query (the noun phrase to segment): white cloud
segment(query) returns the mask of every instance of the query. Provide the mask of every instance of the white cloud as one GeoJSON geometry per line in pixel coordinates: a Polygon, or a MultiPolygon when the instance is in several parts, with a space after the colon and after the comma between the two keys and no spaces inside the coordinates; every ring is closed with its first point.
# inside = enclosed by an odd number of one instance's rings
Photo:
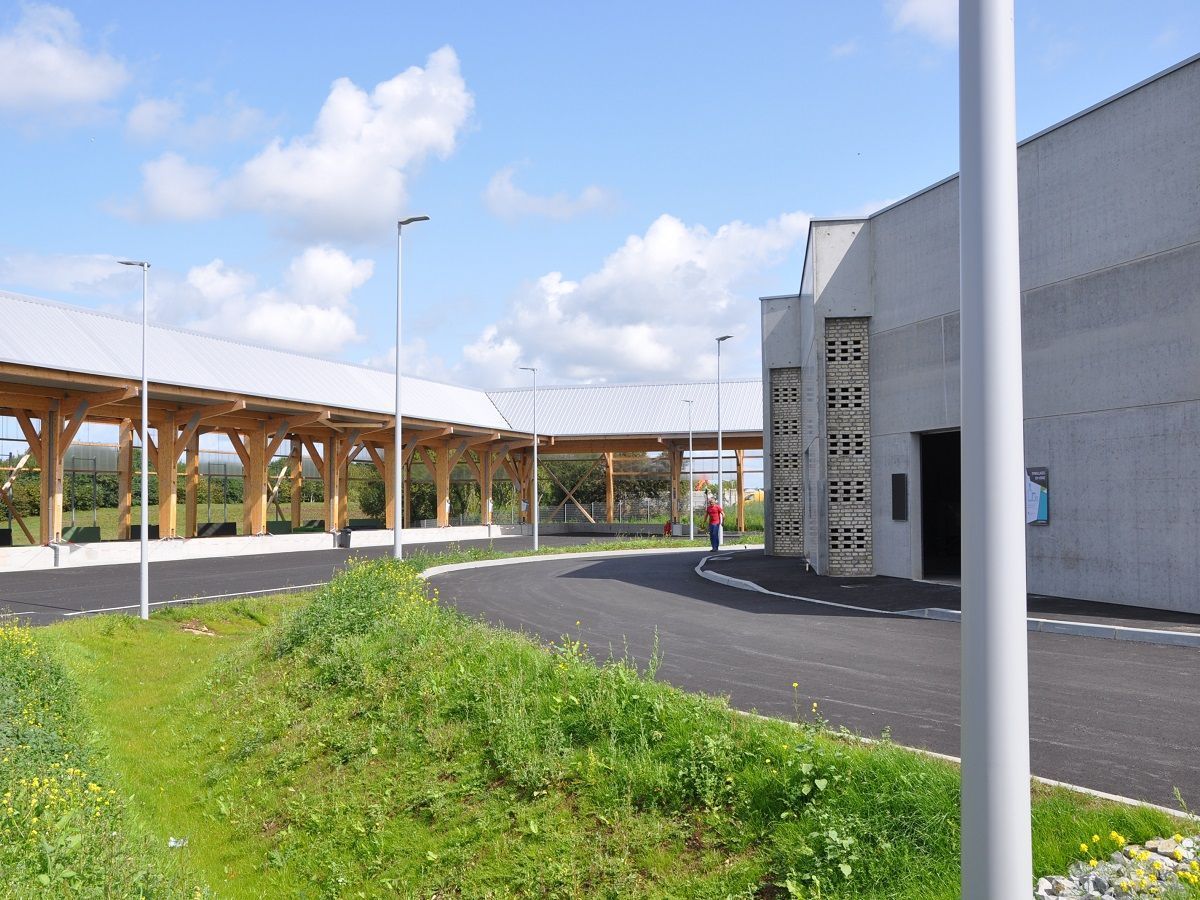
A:
{"type": "Polygon", "coordinates": [[[860,49],[860,43],[857,38],[853,38],[835,45],[830,48],[829,55],[833,58],[846,58],[857,54],[860,49]]]}
{"type": "Polygon", "coordinates": [[[129,74],[121,62],[102,52],[92,53],[83,46],[81,28],[71,12],[51,5],[30,4],[24,6],[21,17],[10,31],[0,34],[0,109],[24,112],[70,109],[78,110],[96,105],[113,98],[129,80],[129,74]]]}
{"type": "Polygon", "coordinates": [[[218,173],[210,168],[193,165],[177,153],[167,153],[156,159],[142,165],[143,187],[142,213],[153,219],[193,220],[211,217],[221,209],[227,189],[218,183],[218,173]]]}
{"type": "Polygon", "coordinates": [[[344,77],[335,81],[310,133],[287,140],[277,138],[228,177],[208,184],[212,206],[201,204],[194,188],[201,187],[210,170],[196,167],[179,158],[169,162],[186,182],[184,191],[172,192],[161,182],[150,184],[153,171],[147,171],[142,213],[159,218],[190,218],[233,210],[253,211],[274,219],[285,232],[308,239],[344,238],[359,239],[384,232],[406,205],[409,171],[432,155],[445,156],[452,152],[474,103],[460,73],[458,59],[452,48],[444,47],[430,55],[424,68],[414,66],[377,86],[369,93],[344,77]]]}
{"type": "Polygon", "coordinates": [[[324,245],[309,247],[292,261],[279,287],[258,291],[254,275],[228,267],[221,258],[191,269],[186,276],[172,317],[187,327],[305,352],[335,353],[360,338],[349,302],[351,294],[372,276],[374,263],[368,259],[354,260],[341,251],[324,245]]]}
{"type": "MultiPolygon", "coordinates": [[[[322,244],[307,248],[292,260],[277,286],[260,289],[256,276],[217,259],[190,269],[183,277],[164,268],[152,268],[149,280],[149,313],[151,320],[294,350],[326,354],[337,353],[361,338],[353,314],[351,295],[372,277],[374,264],[370,259],[353,259],[341,251],[322,244]]],[[[0,257],[0,283],[30,291],[71,295],[91,303],[103,298],[103,307],[125,315],[140,316],[140,275],[134,287],[129,270],[118,265],[117,258],[105,254],[59,255],[14,254],[0,257]]]]}
{"type": "Polygon", "coordinates": [[[126,133],[132,139],[143,143],[162,142],[175,146],[193,148],[245,140],[263,132],[266,126],[266,118],[262,112],[241,102],[235,94],[228,94],[213,110],[190,119],[185,118],[185,102],[178,98],[144,98],[131,109],[126,118],[126,133]]]}
{"type": "Polygon", "coordinates": [[[548,196],[539,196],[527,192],[514,184],[515,166],[509,166],[502,169],[492,177],[484,193],[484,198],[490,211],[501,218],[518,218],[524,216],[539,216],[559,220],[566,220],[582,214],[598,210],[611,204],[609,193],[595,185],[585,187],[575,199],[563,192],[548,196]]]}
{"type": "Polygon", "coordinates": [[[955,46],[958,38],[958,0],[887,0],[886,6],[895,29],[911,31],[938,44],[946,46],[955,46]]]}
{"type": "Polygon", "coordinates": [[[574,281],[554,271],[525,286],[512,298],[502,319],[489,325],[463,349],[461,361],[452,368],[455,379],[487,388],[524,382],[515,366],[537,364],[548,380],[603,381],[711,378],[715,370],[714,336],[723,333],[735,334],[739,342],[725,357],[727,374],[756,375],[759,356],[758,294],[779,287],[767,274],[802,243],[807,233],[808,214],[787,213],[758,227],[735,221],[712,231],[700,225],[689,226],[670,214],[658,217],[643,234],[630,236],[596,271],[574,281]]]}

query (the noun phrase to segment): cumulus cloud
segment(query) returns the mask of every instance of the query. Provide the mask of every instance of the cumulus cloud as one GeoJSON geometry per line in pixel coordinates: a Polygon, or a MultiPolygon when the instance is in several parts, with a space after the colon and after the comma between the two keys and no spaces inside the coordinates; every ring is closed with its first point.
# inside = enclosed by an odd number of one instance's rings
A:
{"type": "Polygon", "coordinates": [[[953,46],[958,42],[958,0],[888,0],[887,8],[895,30],[911,31],[942,46],[953,46]]]}
{"type": "Polygon", "coordinates": [[[829,55],[833,58],[844,58],[856,55],[861,48],[859,40],[855,37],[844,42],[838,43],[830,48],[829,55]]]}
{"type": "Polygon", "coordinates": [[[100,104],[115,97],[129,80],[129,74],[121,62],[102,52],[91,52],[84,46],[79,23],[70,11],[50,5],[30,4],[23,7],[21,17],[10,31],[0,34],[0,109],[21,112],[79,110],[100,104]]]}
{"type": "Polygon", "coordinates": [[[151,218],[163,218],[177,220],[194,220],[207,218],[216,214],[221,207],[221,189],[218,183],[219,176],[216,170],[192,164],[176,153],[168,153],[142,165],[143,185],[143,212],[151,218]]]}
{"type": "Polygon", "coordinates": [[[339,351],[360,338],[349,301],[352,293],[373,275],[373,261],[366,259],[354,260],[341,251],[324,245],[311,247],[292,260],[280,286],[258,291],[254,275],[229,267],[221,258],[191,269],[185,277],[173,317],[186,327],[290,349],[325,354],[339,351]]]}
{"type": "Polygon", "coordinates": [[[410,171],[432,155],[444,157],[452,152],[474,103],[460,72],[458,59],[452,48],[444,47],[430,55],[424,68],[414,66],[377,86],[369,93],[345,77],[335,81],[310,133],[287,140],[276,138],[230,175],[204,182],[211,170],[168,155],[144,168],[142,214],[155,218],[193,218],[233,210],[253,211],[275,220],[287,234],[308,239],[359,239],[382,233],[405,206],[410,171]],[[185,190],[168,191],[161,179],[154,183],[155,165],[171,168],[185,179],[185,190]],[[194,190],[201,187],[209,198],[202,202],[194,190]]]}
{"type": "Polygon", "coordinates": [[[565,220],[606,207],[612,202],[608,192],[595,185],[585,187],[575,199],[563,192],[548,196],[540,196],[527,192],[514,183],[516,166],[509,166],[502,169],[492,177],[484,193],[484,199],[490,211],[498,217],[511,219],[526,216],[537,216],[560,220],[565,220]]]}
{"type": "MultiPolygon", "coordinates": [[[[361,339],[351,301],[353,293],[372,277],[374,264],[370,259],[354,259],[327,244],[308,247],[291,261],[278,285],[261,289],[256,276],[218,259],[191,268],[183,276],[163,268],[152,268],[149,280],[149,315],[153,322],[175,325],[304,352],[334,354],[361,339]]],[[[100,299],[104,308],[125,315],[140,316],[140,288],[132,286],[130,270],[119,266],[116,257],[103,254],[56,255],[14,254],[0,257],[0,282],[33,293],[65,294],[93,305],[100,299]]]]}
{"type": "Polygon", "coordinates": [[[228,94],[211,111],[187,118],[185,101],[179,98],[147,98],[138,102],[127,114],[125,126],[127,136],[133,140],[144,143],[158,142],[180,147],[202,147],[245,140],[263,132],[266,126],[266,118],[262,112],[241,102],[235,94],[228,94]]]}
{"type": "Polygon", "coordinates": [[[557,272],[547,273],[524,287],[511,299],[502,319],[487,326],[463,348],[462,359],[453,367],[456,379],[486,388],[523,383],[516,365],[539,365],[547,380],[613,381],[710,378],[715,370],[714,336],[725,332],[736,335],[740,349],[725,356],[727,374],[751,375],[758,373],[759,293],[778,290],[778,282],[765,276],[805,240],[809,215],[795,211],[757,226],[735,221],[712,231],[700,225],[688,225],[672,215],[659,216],[643,234],[630,236],[597,270],[574,281],[557,272]]]}

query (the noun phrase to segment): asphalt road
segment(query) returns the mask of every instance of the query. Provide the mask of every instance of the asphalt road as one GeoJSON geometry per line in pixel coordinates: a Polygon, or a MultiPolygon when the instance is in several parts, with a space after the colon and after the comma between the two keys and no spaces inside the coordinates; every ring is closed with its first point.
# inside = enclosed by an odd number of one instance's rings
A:
{"type": "MultiPolygon", "coordinates": [[[[353,556],[373,558],[391,554],[391,546],[342,550],[314,551],[151,563],[150,572],[150,600],[153,605],[192,599],[208,600],[251,593],[265,593],[327,582],[353,556]]],[[[0,577],[0,612],[16,613],[24,620],[41,624],[84,612],[135,610],[138,602],[138,564],[123,564],[2,573],[0,577]]],[[[459,541],[453,545],[461,548],[494,546],[507,552],[531,548],[532,538],[513,537],[497,540],[459,541]]],[[[612,537],[570,536],[541,536],[543,546],[575,545],[612,537]]],[[[407,544],[405,552],[438,552],[451,546],[445,543],[407,544]]]]}
{"type": "MultiPolygon", "coordinates": [[[[876,737],[888,727],[896,742],[959,756],[959,628],[957,623],[845,613],[805,603],[744,592],[701,579],[691,571],[704,552],[579,561],[550,559],[500,570],[485,568],[446,574],[433,579],[443,599],[467,613],[550,640],[578,634],[596,656],[629,652],[641,661],[649,657],[656,633],[664,658],[658,677],[683,688],[728,697],[732,707],[784,718],[806,713],[814,700],[831,723],[876,737]]],[[[1030,632],[1031,762],[1036,775],[1173,807],[1175,786],[1193,808],[1200,807],[1200,650],[1030,632]]]]}

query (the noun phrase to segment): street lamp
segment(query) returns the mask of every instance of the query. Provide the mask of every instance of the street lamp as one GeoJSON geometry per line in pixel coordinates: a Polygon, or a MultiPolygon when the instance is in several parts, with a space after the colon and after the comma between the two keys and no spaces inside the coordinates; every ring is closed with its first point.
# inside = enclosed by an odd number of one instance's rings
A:
{"type": "Polygon", "coordinates": [[[533,549],[536,553],[539,548],[538,523],[539,519],[538,486],[538,443],[537,420],[537,367],[518,367],[522,370],[531,372],[533,383],[533,461],[532,484],[532,506],[533,516],[532,520],[533,530],[533,549]]]}
{"type": "Polygon", "coordinates": [[[141,429],[140,494],[141,518],[139,539],[140,547],[139,592],[141,619],[149,619],[148,564],[148,426],[148,383],[146,359],[147,355],[147,292],[149,261],[118,260],[119,264],[140,267],[143,275],[142,282],[141,359],[141,429]]]}
{"type": "Polygon", "coordinates": [[[982,900],[1002,900],[1028,894],[1033,872],[1031,843],[1026,546],[1021,486],[1024,482],[1021,305],[1015,97],[1013,0],[961,0],[959,44],[960,88],[960,207],[962,546],[961,699],[961,879],[963,895],[982,900]]]}
{"type": "Polygon", "coordinates": [[[688,459],[689,481],[688,506],[689,532],[689,540],[694,540],[694,511],[693,507],[694,487],[693,427],[692,418],[694,400],[683,400],[688,409],[688,459]]]}
{"type": "MultiPolygon", "coordinates": [[[[718,469],[717,490],[718,504],[723,508],[724,504],[723,489],[723,451],[721,417],[721,370],[720,366],[721,352],[721,346],[723,342],[733,337],[731,334],[716,337],[717,351],[717,437],[718,469]]],[[[718,539],[723,535],[723,514],[722,516],[722,525],[718,529],[718,539]]]]}
{"type": "Polygon", "coordinates": [[[392,486],[393,502],[393,558],[402,560],[402,533],[404,500],[403,493],[403,460],[401,396],[402,279],[402,229],[406,225],[429,220],[429,216],[416,216],[397,221],[397,233],[396,318],[395,410],[392,486]]]}

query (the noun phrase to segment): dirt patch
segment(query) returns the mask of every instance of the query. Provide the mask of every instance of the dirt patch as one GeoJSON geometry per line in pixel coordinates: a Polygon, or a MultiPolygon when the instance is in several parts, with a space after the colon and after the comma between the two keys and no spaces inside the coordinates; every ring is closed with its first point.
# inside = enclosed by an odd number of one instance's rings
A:
{"type": "Polygon", "coordinates": [[[180,623],[180,628],[185,632],[192,634],[211,636],[217,636],[216,633],[203,623],[198,620],[193,619],[180,623]]]}

